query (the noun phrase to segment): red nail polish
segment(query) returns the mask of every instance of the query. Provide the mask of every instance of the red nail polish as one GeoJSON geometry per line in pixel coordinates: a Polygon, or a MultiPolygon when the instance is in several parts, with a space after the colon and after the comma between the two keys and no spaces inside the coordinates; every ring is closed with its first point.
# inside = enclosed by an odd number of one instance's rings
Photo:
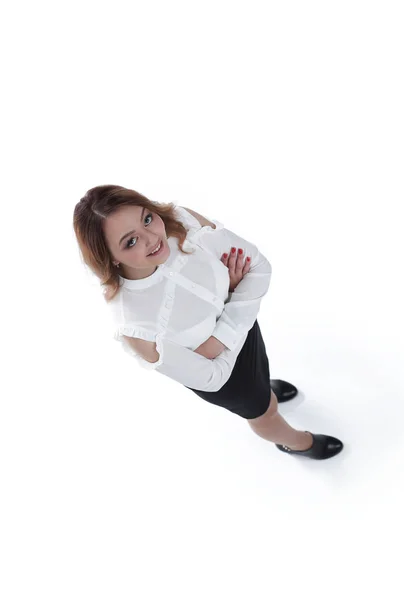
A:
{"type": "Polygon", "coordinates": [[[237,248],[233,247],[231,249],[232,253],[235,253],[236,249],[237,248]]]}
{"type": "Polygon", "coordinates": [[[239,248],[238,253],[241,254],[242,254],[242,250],[243,249],[239,248]]]}
{"type": "Polygon", "coordinates": [[[226,257],[228,256],[226,252],[223,256],[224,258],[228,258],[226,257]]]}
{"type": "Polygon", "coordinates": [[[247,257],[247,261],[250,261],[251,260],[250,257],[247,257]]]}

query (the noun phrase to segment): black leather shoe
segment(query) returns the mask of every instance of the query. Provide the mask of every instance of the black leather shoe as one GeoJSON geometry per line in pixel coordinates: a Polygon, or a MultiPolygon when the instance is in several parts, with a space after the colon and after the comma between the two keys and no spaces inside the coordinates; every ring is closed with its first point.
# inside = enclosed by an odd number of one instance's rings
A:
{"type": "Polygon", "coordinates": [[[310,432],[306,432],[311,434],[313,438],[313,444],[308,450],[300,451],[292,450],[286,446],[277,444],[275,444],[279,450],[292,454],[303,456],[314,459],[327,459],[339,453],[343,448],[343,443],[338,439],[328,435],[318,434],[314,434],[310,432]]]}
{"type": "Polygon", "coordinates": [[[295,397],[298,393],[297,388],[293,385],[285,381],[277,379],[270,379],[270,386],[277,397],[278,402],[284,402],[290,400],[295,397]]]}

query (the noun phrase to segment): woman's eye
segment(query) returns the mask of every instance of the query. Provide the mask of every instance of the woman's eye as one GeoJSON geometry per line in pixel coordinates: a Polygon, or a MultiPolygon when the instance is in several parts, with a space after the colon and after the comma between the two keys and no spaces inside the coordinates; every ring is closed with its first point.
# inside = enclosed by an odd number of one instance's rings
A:
{"type": "MultiPolygon", "coordinates": [[[[128,242],[127,242],[125,247],[128,248],[134,247],[132,246],[134,245],[130,245],[130,242],[135,239],[137,238],[135,237],[131,238],[129,238],[128,242]]],[[[147,216],[146,214],[145,220],[149,217],[153,218],[151,213],[150,212],[147,216]]]]}

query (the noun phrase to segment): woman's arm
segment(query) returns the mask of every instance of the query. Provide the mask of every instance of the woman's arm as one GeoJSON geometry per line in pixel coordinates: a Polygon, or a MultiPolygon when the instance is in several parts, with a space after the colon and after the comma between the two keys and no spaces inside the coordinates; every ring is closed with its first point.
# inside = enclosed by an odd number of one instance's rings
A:
{"type": "MultiPolygon", "coordinates": [[[[211,334],[224,344],[229,351],[235,350],[241,340],[253,326],[259,312],[262,299],[267,294],[272,274],[272,266],[266,258],[259,250],[257,246],[228,229],[216,219],[215,228],[210,227],[202,227],[194,233],[201,248],[208,251],[222,261],[224,253],[229,253],[229,247],[242,248],[244,256],[251,256],[250,266],[248,271],[229,296],[211,334]]],[[[204,221],[197,221],[203,217],[183,207],[184,212],[189,213],[189,219],[200,225],[204,221]]]]}

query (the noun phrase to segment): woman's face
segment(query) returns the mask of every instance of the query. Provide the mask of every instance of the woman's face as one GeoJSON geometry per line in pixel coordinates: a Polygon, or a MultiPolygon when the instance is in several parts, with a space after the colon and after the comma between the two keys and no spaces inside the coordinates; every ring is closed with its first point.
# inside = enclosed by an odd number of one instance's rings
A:
{"type": "Polygon", "coordinates": [[[104,234],[114,262],[120,262],[117,272],[127,279],[140,279],[150,276],[156,269],[158,265],[164,263],[170,255],[170,249],[167,242],[165,227],[163,220],[155,213],[140,206],[124,206],[112,215],[108,216],[104,223],[104,234]],[[157,247],[161,241],[162,246],[157,255],[150,255],[151,251],[157,247]]]}

